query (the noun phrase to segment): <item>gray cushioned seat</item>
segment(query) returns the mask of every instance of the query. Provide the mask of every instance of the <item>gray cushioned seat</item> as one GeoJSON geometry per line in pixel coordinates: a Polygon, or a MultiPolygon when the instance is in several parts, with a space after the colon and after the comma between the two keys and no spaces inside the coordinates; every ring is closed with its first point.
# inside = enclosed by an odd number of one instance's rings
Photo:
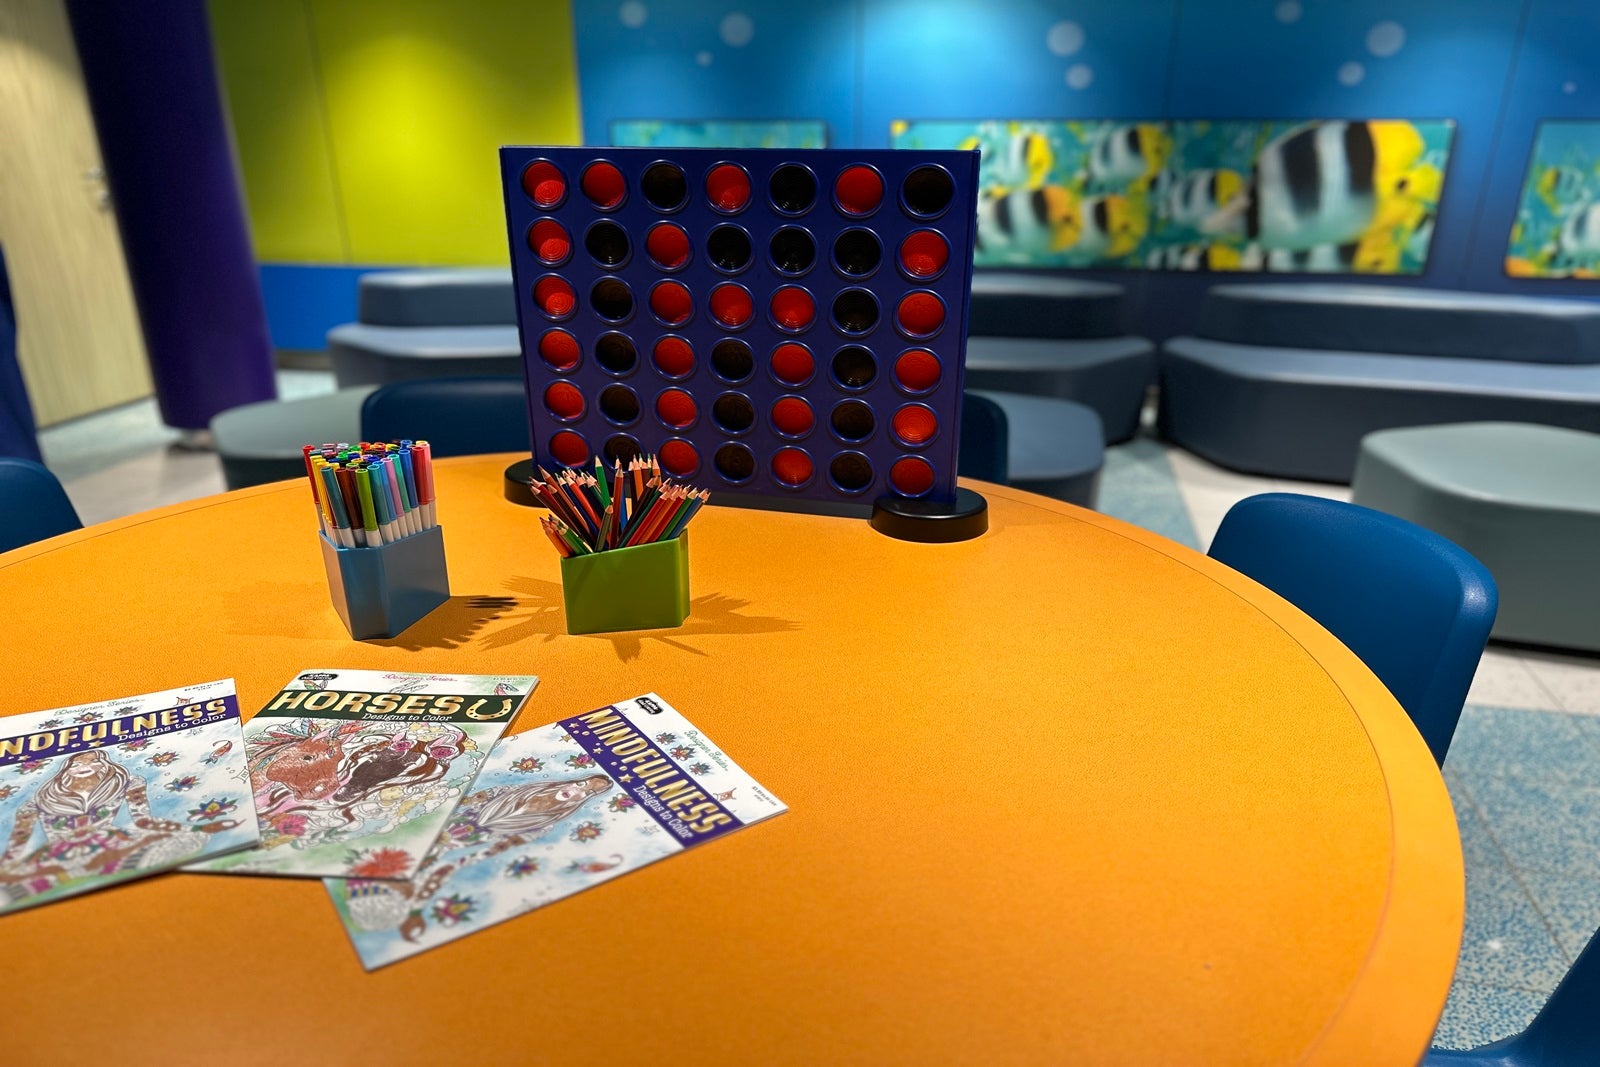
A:
{"type": "Polygon", "coordinates": [[[1353,485],[1354,502],[1408,519],[1454,541],[1487,565],[1499,589],[1499,608],[1492,635],[1504,639],[1600,651],[1600,435],[1546,426],[1491,422],[1392,430],[1372,434],[1363,439],[1353,485]]]}
{"type": "Polygon", "coordinates": [[[328,333],[328,350],[339,387],[436,377],[520,375],[523,371],[519,333],[515,325],[485,326],[387,326],[352,323],[336,327],[328,333]]]}
{"type": "Polygon", "coordinates": [[[967,388],[998,390],[1072,400],[1092,407],[1101,419],[1108,444],[1127,440],[1137,432],[1140,413],[1147,391],[1155,376],[1155,347],[1144,338],[1126,337],[1079,340],[1057,340],[972,336],[967,343],[964,381],[967,388]]]}
{"type": "Polygon", "coordinates": [[[1600,363],[1600,304],[1585,301],[1396,287],[1303,283],[1216,286],[1209,291],[1202,307],[1197,335],[1212,340],[1256,345],[1549,363],[1600,363]]]}
{"type": "Polygon", "coordinates": [[[1227,343],[1193,338],[1174,338],[1164,344],[1160,362],[1160,419],[1162,432],[1177,444],[1222,465],[1254,474],[1346,483],[1354,471],[1361,438],[1375,430],[1455,422],[1511,420],[1600,432],[1600,365],[1568,365],[1324,351],[1227,343]]]}
{"type": "Polygon", "coordinates": [[[302,445],[310,443],[356,441],[360,439],[360,411],[365,398],[377,387],[369,385],[288,401],[266,401],[247,404],[217,414],[209,425],[229,490],[306,475],[302,445]]]}
{"type": "Polygon", "coordinates": [[[1009,485],[1087,507],[1094,507],[1104,454],[1102,425],[1094,410],[1084,405],[1060,399],[982,390],[969,391],[993,401],[1003,409],[1007,420],[1009,485]]]}
{"type": "Polygon", "coordinates": [[[515,325],[517,321],[512,275],[509,269],[476,269],[403,270],[365,274],[359,279],[358,322],[383,326],[462,326],[515,325]]]}
{"type": "Polygon", "coordinates": [[[974,271],[972,280],[968,335],[1073,339],[1114,337],[1123,333],[1121,314],[1124,291],[1121,286],[1069,278],[1058,275],[997,271],[974,271]]]}

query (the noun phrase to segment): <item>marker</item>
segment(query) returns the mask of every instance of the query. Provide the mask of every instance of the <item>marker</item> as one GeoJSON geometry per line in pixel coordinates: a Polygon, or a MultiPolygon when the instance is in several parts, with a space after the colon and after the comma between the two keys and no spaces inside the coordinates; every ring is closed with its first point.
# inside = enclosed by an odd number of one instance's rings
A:
{"type": "Polygon", "coordinates": [[[377,522],[375,506],[371,491],[370,474],[365,468],[358,468],[353,473],[361,506],[364,527],[367,543],[371,546],[378,546],[385,543],[382,532],[377,522]]]}

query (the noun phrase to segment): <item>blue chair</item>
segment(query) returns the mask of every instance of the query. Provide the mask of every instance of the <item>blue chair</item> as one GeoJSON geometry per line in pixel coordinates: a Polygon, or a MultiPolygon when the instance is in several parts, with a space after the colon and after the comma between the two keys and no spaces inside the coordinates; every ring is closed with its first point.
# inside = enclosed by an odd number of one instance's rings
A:
{"type": "Polygon", "coordinates": [[[0,553],[48,538],[82,528],[83,524],[56,477],[43,466],[28,460],[0,456],[0,497],[7,505],[0,513],[0,553]]]}
{"type": "Polygon", "coordinates": [[[377,389],[366,398],[361,409],[361,436],[363,440],[426,439],[437,457],[504,452],[529,453],[531,441],[526,390],[521,376],[423,379],[393,383],[377,389]]]}
{"type": "Polygon", "coordinates": [[[1001,406],[988,398],[967,391],[962,398],[961,431],[958,459],[958,475],[1006,485],[1009,475],[1008,451],[1009,433],[1006,415],[1001,406]]]}
{"type": "Polygon", "coordinates": [[[17,358],[15,313],[4,255],[0,250],[0,456],[13,456],[37,462],[43,461],[36,435],[35,420],[17,358]]]}
{"type": "Polygon", "coordinates": [[[1470,1051],[1432,1049],[1424,1060],[1424,1067],[1592,1067],[1600,1062],[1600,1026],[1596,1020],[1596,1006],[1600,1004],[1600,934],[1593,938],[1537,1015],[1522,1033],[1470,1051]]]}
{"type": "Polygon", "coordinates": [[[1497,591],[1490,573],[1474,557],[1444,538],[1404,520],[1360,506],[1303,495],[1275,493],[1250,497],[1235,504],[1226,515],[1207,554],[1275,591],[1318,621],[1365,662],[1403,706],[1441,766],[1497,610],[1497,591]]]}

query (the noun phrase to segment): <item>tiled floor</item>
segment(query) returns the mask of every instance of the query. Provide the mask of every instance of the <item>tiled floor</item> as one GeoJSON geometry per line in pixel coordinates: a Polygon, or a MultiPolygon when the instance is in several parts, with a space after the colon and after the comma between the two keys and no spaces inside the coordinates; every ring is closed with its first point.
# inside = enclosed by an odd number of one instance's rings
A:
{"type": "MultiPolygon", "coordinates": [[[[1444,771],[1456,807],[1467,868],[1467,917],[1460,964],[1435,1043],[1449,1047],[1472,1047],[1517,1031],[1531,1018],[1600,923],[1600,658],[1495,645],[1483,657],[1444,771]]],[[[146,401],[47,430],[40,435],[47,461],[61,478],[85,522],[96,522],[224,489],[217,459],[161,425],[153,402],[146,401]]],[[[1292,491],[1348,499],[1348,488],[1276,481],[1227,472],[1148,435],[1108,450],[1100,491],[1099,509],[1197,549],[1208,544],[1228,507],[1245,496],[1268,491],[1292,491]]],[[[324,371],[280,371],[280,391],[287,398],[332,390],[332,376],[324,371]]]]}

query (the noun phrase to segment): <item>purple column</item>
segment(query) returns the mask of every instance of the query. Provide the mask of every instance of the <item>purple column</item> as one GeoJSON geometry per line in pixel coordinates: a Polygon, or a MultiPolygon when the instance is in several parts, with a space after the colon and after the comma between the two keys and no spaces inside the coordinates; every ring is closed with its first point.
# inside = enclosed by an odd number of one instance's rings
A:
{"type": "Polygon", "coordinates": [[[140,0],[136,3],[68,0],[68,11],[90,99],[163,420],[173,427],[201,430],[218,411],[276,396],[273,362],[263,302],[214,67],[212,48],[203,0],[140,0]]]}

